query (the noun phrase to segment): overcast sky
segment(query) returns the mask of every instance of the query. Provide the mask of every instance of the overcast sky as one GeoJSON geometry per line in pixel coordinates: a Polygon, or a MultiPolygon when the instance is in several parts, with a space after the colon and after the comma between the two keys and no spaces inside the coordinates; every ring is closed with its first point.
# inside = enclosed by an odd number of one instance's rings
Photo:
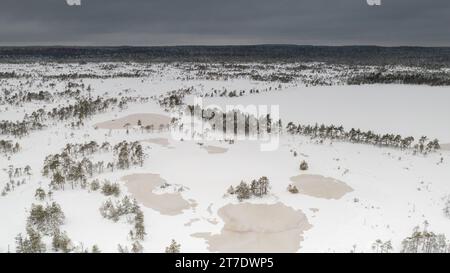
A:
{"type": "Polygon", "coordinates": [[[82,5],[78,7],[67,5],[65,0],[0,0],[0,45],[170,45],[235,44],[289,44],[344,45],[360,44],[373,45],[405,45],[450,46],[450,0],[382,0],[382,6],[376,7],[367,6],[366,0],[82,0],[82,5]]]}

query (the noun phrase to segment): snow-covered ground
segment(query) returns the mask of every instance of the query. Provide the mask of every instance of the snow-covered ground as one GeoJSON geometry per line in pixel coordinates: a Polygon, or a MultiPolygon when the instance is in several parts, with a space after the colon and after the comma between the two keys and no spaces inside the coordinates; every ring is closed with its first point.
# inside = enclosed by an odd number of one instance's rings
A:
{"type": "MultiPolygon", "coordinates": [[[[443,149],[424,155],[414,155],[413,151],[328,140],[321,144],[305,136],[281,135],[279,148],[273,151],[263,152],[258,141],[244,140],[231,144],[225,141],[202,142],[176,139],[167,130],[150,132],[136,128],[112,130],[96,128],[96,124],[125,117],[132,114],[151,113],[171,116],[157,103],[157,99],[171,91],[189,88],[194,90],[185,99],[186,104],[215,90],[246,91],[244,95],[236,97],[223,96],[203,97],[204,105],[214,104],[224,108],[228,105],[279,105],[280,117],[285,125],[289,121],[307,124],[323,123],[384,133],[400,134],[406,136],[437,138],[442,144],[450,143],[450,88],[402,85],[374,85],[352,86],[340,84],[329,86],[308,86],[300,81],[286,83],[274,81],[260,81],[244,76],[234,76],[227,79],[212,79],[196,73],[195,66],[174,64],[104,64],[79,65],[73,64],[0,64],[0,72],[15,72],[23,77],[0,80],[1,98],[11,93],[47,91],[51,93],[80,89],[83,96],[150,98],[145,101],[132,101],[123,109],[115,107],[94,115],[79,128],[74,129],[67,126],[71,121],[45,121],[47,127],[19,138],[9,135],[0,135],[0,140],[12,140],[20,144],[22,150],[15,154],[0,154],[0,191],[9,180],[8,171],[10,164],[16,168],[31,167],[32,175],[12,179],[27,181],[0,198],[0,252],[15,251],[15,236],[20,233],[25,234],[28,215],[32,204],[45,203],[35,199],[36,188],[49,189],[50,179],[42,174],[44,160],[48,154],[60,153],[67,143],[103,142],[140,141],[147,157],[143,165],[95,175],[87,181],[108,179],[120,183],[121,196],[132,195],[121,178],[133,174],[157,174],[170,185],[183,185],[182,198],[196,205],[176,215],[165,215],[152,208],[141,205],[147,235],[141,243],[145,252],[163,252],[173,239],[180,243],[182,252],[209,252],[208,240],[191,235],[201,233],[220,234],[225,223],[217,212],[229,204],[240,204],[235,197],[226,195],[228,187],[265,176],[270,180],[270,190],[267,196],[243,201],[258,204],[282,204],[304,213],[312,228],[302,231],[298,252],[370,252],[376,239],[391,240],[395,251],[400,251],[402,240],[411,234],[414,227],[428,221],[430,230],[450,236],[450,220],[443,212],[447,198],[450,194],[450,151],[443,149]],[[303,194],[293,194],[287,191],[291,178],[302,174],[320,175],[342,181],[354,190],[339,199],[325,199],[303,194]],[[99,77],[60,78],[50,77],[77,73],[97,75],[99,77]],[[202,145],[225,148],[216,153],[209,152],[202,145]],[[310,167],[307,171],[299,171],[299,165],[305,159],[310,167]],[[170,145],[162,145],[148,139],[167,139],[170,145]],[[137,76],[106,77],[120,73],[137,73],[137,76]],[[70,87],[68,82],[84,84],[84,87],[70,87]],[[262,90],[258,94],[250,93],[252,89],[262,90]]],[[[119,244],[130,247],[130,224],[125,217],[116,222],[103,218],[99,211],[100,206],[109,198],[99,192],[67,186],[64,190],[55,191],[52,199],[60,205],[66,217],[61,229],[67,232],[74,245],[88,247],[96,245],[104,252],[116,252],[119,244]]],[[[0,120],[18,121],[40,108],[47,110],[76,102],[75,98],[62,95],[45,102],[38,101],[24,102],[12,105],[0,99],[0,120]]],[[[100,153],[93,156],[99,160],[111,160],[112,154],[100,153]]],[[[273,71],[288,70],[289,66],[279,65],[273,71]]],[[[46,237],[47,249],[51,252],[51,238],[46,237]]],[[[321,77],[335,77],[331,69],[321,77]]],[[[262,74],[271,72],[260,68],[262,74]]]]}

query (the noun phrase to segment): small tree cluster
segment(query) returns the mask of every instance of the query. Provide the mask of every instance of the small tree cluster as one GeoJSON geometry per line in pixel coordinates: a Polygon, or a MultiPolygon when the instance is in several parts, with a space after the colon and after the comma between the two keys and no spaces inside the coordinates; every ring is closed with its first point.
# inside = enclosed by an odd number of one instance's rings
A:
{"type": "Polygon", "coordinates": [[[269,179],[264,176],[257,180],[254,180],[249,184],[243,181],[237,186],[233,188],[232,186],[228,189],[227,193],[232,195],[236,195],[239,201],[240,201],[251,198],[252,196],[261,197],[268,194],[269,184],[269,179]]]}
{"type": "Polygon", "coordinates": [[[138,142],[133,142],[129,143],[129,142],[124,141],[114,146],[114,153],[117,157],[116,164],[119,169],[128,169],[132,166],[137,165],[142,166],[144,161],[144,154],[142,145],[138,142]]]}
{"type": "MultiPolygon", "coordinates": [[[[120,194],[120,187],[118,183],[112,183],[108,181],[105,181],[102,186],[101,189],[102,194],[103,194],[106,196],[113,196],[118,197],[120,194]]],[[[92,187],[92,184],[91,185],[92,187]]]]}
{"type": "Polygon", "coordinates": [[[94,164],[92,161],[85,157],[81,161],[73,159],[70,155],[65,152],[64,153],[47,156],[44,162],[43,173],[44,176],[51,178],[50,187],[55,190],[64,190],[66,183],[70,183],[72,189],[78,186],[85,188],[87,184],[87,178],[92,177],[94,173],[98,173],[102,168],[98,166],[100,164],[94,164]]]}
{"type": "Polygon", "coordinates": [[[31,208],[30,213],[27,220],[27,226],[45,235],[51,235],[57,233],[59,230],[60,225],[64,223],[65,218],[64,214],[61,209],[61,207],[56,203],[54,202],[50,205],[44,206],[39,204],[39,205],[33,204],[31,208]]]}
{"type": "Polygon", "coordinates": [[[68,236],[66,232],[62,232],[58,231],[53,235],[52,242],[52,247],[53,251],[58,252],[68,253],[73,251],[74,249],[72,242],[68,236]]]}
{"type": "Polygon", "coordinates": [[[116,166],[120,169],[127,169],[131,166],[138,165],[143,166],[144,156],[143,147],[137,142],[133,142],[129,143],[125,141],[121,142],[114,147],[114,154],[117,158],[112,162],[107,163],[106,166],[104,161],[94,162],[86,156],[92,155],[97,152],[102,151],[106,152],[111,150],[111,146],[108,142],[104,142],[101,146],[94,141],[83,144],[67,144],[62,153],[49,155],[45,158],[42,172],[44,176],[51,178],[50,185],[52,189],[59,190],[64,190],[67,183],[70,183],[72,189],[79,186],[84,189],[88,186],[87,179],[91,177],[95,174],[99,174],[105,172],[105,167],[113,172],[116,166]],[[78,159],[80,155],[82,158],[78,159]]]}
{"type": "Polygon", "coordinates": [[[41,234],[35,230],[31,228],[27,228],[27,234],[26,236],[22,236],[22,234],[18,234],[15,239],[16,243],[16,252],[19,253],[42,253],[46,252],[46,245],[43,243],[41,234]]]}
{"type": "Polygon", "coordinates": [[[156,99],[160,106],[165,109],[167,110],[171,110],[173,108],[184,104],[184,100],[185,96],[190,95],[194,89],[195,88],[191,87],[189,88],[183,88],[181,89],[168,92],[162,95],[160,95],[160,97],[156,99]]]}
{"type": "Polygon", "coordinates": [[[422,230],[421,231],[419,226],[414,228],[412,235],[403,240],[401,253],[450,253],[450,244],[447,240],[445,234],[436,234],[427,230],[428,224],[426,221],[422,230]]]}
{"type": "Polygon", "coordinates": [[[69,143],[64,147],[63,152],[67,153],[69,155],[77,157],[80,155],[84,157],[85,156],[93,155],[94,154],[101,150],[102,151],[108,151],[110,146],[108,142],[103,143],[101,146],[95,141],[91,141],[86,143],[80,144],[71,144],[69,143]]]}
{"type": "Polygon", "coordinates": [[[31,210],[27,219],[26,231],[27,233],[25,237],[20,234],[16,235],[16,253],[40,253],[45,252],[47,248],[45,244],[42,240],[44,236],[52,236],[52,240],[53,250],[56,251],[71,252],[71,246],[70,239],[68,238],[66,233],[61,233],[60,226],[64,223],[65,217],[59,205],[53,202],[52,204],[44,206],[32,204],[31,210]]]}
{"type": "Polygon", "coordinates": [[[51,101],[53,96],[50,92],[46,91],[33,92],[27,91],[21,91],[17,92],[5,92],[4,95],[4,100],[7,104],[15,106],[15,105],[19,105],[23,103],[35,101],[40,102],[49,102],[51,101]]]}
{"type": "Polygon", "coordinates": [[[17,188],[25,184],[26,182],[26,180],[25,179],[17,180],[11,179],[10,181],[6,183],[1,192],[1,196],[5,196],[9,193],[14,191],[17,188]]]}
{"type": "Polygon", "coordinates": [[[48,191],[46,194],[45,190],[40,187],[35,191],[35,199],[39,201],[46,201],[44,200],[48,197],[50,200],[53,194],[52,191],[48,191]]]}
{"type": "Polygon", "coordinates": [[[290,184],[289,184],[287,189],[290,193],[294,194],[298,194],[299,192],[299,188],[298,190],[297,186],[290,184]]]}
{"type": "Polygon", "coordinates": [[[141,243],[137,240],[132,243],[131,252],[134,253],[142,253],[144,249],[141,243]]]}
{"type": "Polygon", "coordinates": [[[23,168],[19,167],[16,167],[12,165],[9,165],[7,171],[9,179],[12,180],[12,178],[17,178],[25,176],[31,176],[31,167],[28,165],[23,168]]]}
{"type": "Polygon", "coordinates": [[[136,214],[139,209],[139,207],[136,201],[137,200],[132,200],[127,196],[126,196],[122,198],[124,199],[114,202],[110,199],[109,199],[103,203],[103,204],[100,208],[100,212],[103,217],[107,219],[113,220],[115,222],[119,221],[120,217],[131,214],[136,214]]]}
{"type": "Polygon", "coordinates": [[[25,119],[21,121],[0,121],[0,135],[10,135],[16,137],[23,137],[27,135],[32,131],[40,130],[45,127],[41,122],[25,117],[25,119]]]}
{"type": "Polygon", "coordinates": [[[90,189],[91,191],[95,191],[99,190],[101,186],[100,183],[98,179],[93,180],[90,184],[90,189]]]}
{"type": "MultiPolygon", "coordinates": [[[[146,234],[145,230],[144,219],[144,215],[136,201],[136,200],[131,201],[131,199],[126,195],[123,199],[114,203],[110,198],[100,207],[100,212],[103,217],[111,220],[115,222],[119,221],[121,217],[126,216],[133,226],[129,233],[130,238],[133,242],[132,246],[131,251],[135,253],[139,253],[143,251],[143,246],[139,243],[144,240],[146,234]]],[[[128,252],[128,249],[119,245],[119,252],[128,252]]]]}
{"type": "Polygon", "coordinates": [[[11,154],[18,153],[20,150],[20,144],[16,142],[15,144],[13,141],[7,140],[0,140],[0,154],[4,153],[5,154],[11,154]]]}
{"type": "Polygon", "coordinates": [[[389,241],[383,242],[382,240],[378,239],[372,245],[372,250],[377,253],[389,253],[393,250],[392,243],[393,242],[389,241]]]}

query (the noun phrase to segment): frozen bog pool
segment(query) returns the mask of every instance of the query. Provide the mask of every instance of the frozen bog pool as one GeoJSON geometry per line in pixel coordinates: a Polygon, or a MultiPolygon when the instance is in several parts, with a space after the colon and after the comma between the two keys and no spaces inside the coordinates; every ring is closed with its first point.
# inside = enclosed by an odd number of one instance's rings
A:
{"type": "Polygon", "coordinates": [[[302,233],[312,227],[303,213],[299,210],[297,211],[280,203],[269,205],[257,205],[244,203],[237,205],[228,205],[218,210],[218,215],[224,220],[224,226],[220,234],[215,235],[202,233],[193,234],[192,237],[204,238],[207,242],[209,250],[213,252],[222,252],[226,253],[235,252],[281,252],[283,253],[299,251],[300,243],[303,240],[302,233]]]}

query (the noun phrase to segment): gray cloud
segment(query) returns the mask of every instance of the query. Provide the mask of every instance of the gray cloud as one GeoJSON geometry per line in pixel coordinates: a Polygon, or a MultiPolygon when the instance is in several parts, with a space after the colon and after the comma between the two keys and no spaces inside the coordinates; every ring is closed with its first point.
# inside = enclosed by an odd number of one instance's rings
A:
{"type": "Polygon", "coordinates": [[[348,44],[408,45],[450,46],[450,0],[383,0],[383,5],[379,7],[369,7],[364,0],[82,0],[82,6],[68,6],[64,0],[0,0],[0,45],[52,44],[69,45],[165,45],[188,44],[250,44],[273,43],[338,45],[348,44]]]}

